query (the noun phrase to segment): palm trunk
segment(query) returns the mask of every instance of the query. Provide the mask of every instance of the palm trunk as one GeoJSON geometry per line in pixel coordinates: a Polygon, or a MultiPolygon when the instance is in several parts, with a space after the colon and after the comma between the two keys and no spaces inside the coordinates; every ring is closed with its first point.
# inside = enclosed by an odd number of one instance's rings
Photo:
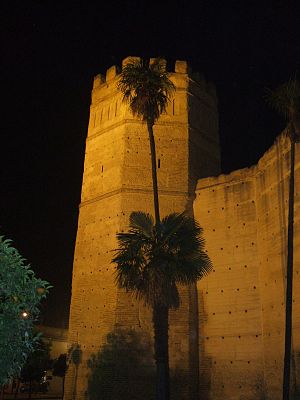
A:
{"type": "MultiPolygon", "coordinates": [[[[156,370],[156,400],[169,400],[170,396],[169,369],[168,337],[168,306],[156,305],[153,308],[154,343],[156,370]]],[[[160,223],[159,201],[158,194],[157,172],[156,163],[156,154],[155,141],[153,131],[153,122],[149,120],[147,122],[151,154],[152,172],[153,192],[155,216],[155,223],[157,227],[160,223]]]]}
{"type": "Polygon", "coordinates": [[[153,305],[153,316],[154,338],[155,361],[156,363],[156,400],[169,400],[170,396],[169,369],[168,337],[168,307],[160,304],[153,305]]]}
{"type": "Polygon", "coordinates": [[[153,131],[153,125],[152,121],[148,120],[147,123],[150,145],[151,156],[152,170],[153,194],[154,199],[155,221],[157,226],[160,222],[159,204],[158,193],[157,173],[156,162],[156,152],[154,136],[153,131]]]}
{"type": "Polygon", "coordinates": [[[290,400],[290,380],[291,358],[292,323],[292,301],[293,279],[293,236],[294,214],[294,175],[295,153],[295,140],[291,138],[290,169],[289,196],[288,225],[287,261],[286,293],[285,330],[285,345],[284,362],[283,385],[283,400],[290,400]]]}

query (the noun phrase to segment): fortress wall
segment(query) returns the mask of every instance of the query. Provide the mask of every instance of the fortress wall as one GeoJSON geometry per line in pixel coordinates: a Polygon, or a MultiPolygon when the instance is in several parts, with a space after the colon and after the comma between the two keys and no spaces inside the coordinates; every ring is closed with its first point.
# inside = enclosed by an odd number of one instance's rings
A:
{"type": "MultiPolygon", "coordinates": [[[[116,90],[116,84],[106,85],[102,76],[97,76],[94,81],[89,125],[86,143],[84,170],[73,270],[69,328],[69,345],[79,343],[82,350],[82,360],[77,371],[74,365],[70,365],[66,378],[65,399],[83,398],[87,387],[87,376],[89,371],[87,367],[87,361],[93,353],[97,352],[106,339],[107,333],[113,331],[116,321],[115,311],[118,297],[111,262],[112,255],[111,250],[117,247],[116,234],[121,228],[124,215],[121,211],[121,204],[122,168],[124,161],[125,148],[124,144],[126,107],[121,101],[121,97],[116,90]]],[[[112,76],[107,76],[109,83],[112,76]]]]}
{"type": "MultiPolygon", "coordinates": [[[[188,130],[185,123],[171,124],[166,122],[154,125],[154,134],[156,138],[157,170],[159,191],[163,195],[165,191],[172,194],[181,193],[187,194],[188,190],[188,183],[186,178],[188,174],[188,148],[186,145],[188,138],[188,130]]],[[[146,126],[133,120],[127,122],[125,134],[123,139],[125,147],[122,169],[122,188],[146,190],[152,194],[152,183],[151,166],[150,149],[148,141],[148,134],[146,126]]],[[[148,212],[154,215],[153,206],[149,204],[148,212]]]]}
{"type": "Polygon", "coordinates": [[[124,148],[121,147],[119,143],[121,143],[124,135],[125,130],[124,126],[113,127],[111,131],[107,132],[102,132],[87,139],[85,158],[85,164],[82,188],[82,203],[86,201],[92,200],[104,194],[107,194],[120,188],[122,176],[122,166],[124,154],[124,148]],[[111,154],[111,149],[115,149],[114,154],[111,154]]]}
{"type": "MultiPolygon", "coordinates": [[[[261,293],[263,325],[265,386],[269,399],[275,393],[280,393],[282,382],[282,375],[284,348],[285,288],[288,205],[290,154],[290,147],[289,142],[284,136],[280,136],[271,148],[258,163],[257,185],[258,235],[260,246],[260,271],[261,293]]],[[[300,239],[300,217],[299,213],[300,207],[300,147],[298,143],[296,151],[294,231],[294,274],[293,297],[293,349],[294,357],[292,365],[292,371],[293,385],[298,384],[298,391],[300,391],[300,365],[299,361],[300,347],[300,239]]]]}
{"type": "MultiPolygon", "coordinates": [[[[127,105],[122,102],[122,96],[117,89],[118,69],[114,65],[106,73],[106,77],[99,75],[95,78],[94,83],[86,148],[83,182],[74,261],[69,329],[69,344],[79,343],[82,350],[82,360],[77,370],[72,364],[67,372],[65,400],[83,399],[87,388],[87,377],[90,371],[87,367],[87,360],[105,344],[107,335],[117,327],[134,329],[151,339],[152,333],[151,311],[131,296],[116,288],[114,270],[115,266],[109,263],[113,256],[112,250],[117,247],[116,233],[128,229],[129,217],[132,211],[142,210],[154,214],[149,141],[145,124],[132,116],[127,105]]],[[[190,172],[192,165],[189,141],[192,135],[201,134],[188,128],[192,118],[189,107],[196,100],[196,96],[202,96],[210,106],[205,111],[205,115],[216,106],[215,94],[208,91],[205,82],[192,84],[197,90],[189,90],[190,80],[185,62],[176,62],[175,73],[169,74],[177,89],[167,111],[154,126],[158,167],[158,177],[161,217],[175,211],[182,212],[191,202],[191,187],[190,176],[196,177],[198,173],[190,172]]],[[[170,363],[172,368],[178,368],[188,374],[190,362],[190,293],[188,287],[181,290],[182,298],[181,309],[170,313],[170,363]]],[[[209,161],[209,149],[206,155],[207,172],[214,173],[216,160],[209,161]]],[[[217,139],[211,139],[214,150],[218,145],[217,139]]],[[[180,395],[182,400],[187,393],[186,388],[180,395]]],[[[210,136],[218,135],[215,130],[210,136]]],[[[214,119],[218,112],[214,109],[214,119]]],[[[208,138],[211,132],[206,132],[208,138]]]]}
{"type": "MultiPolygon", "coordinates": [[[[193,287],[181,289],[181,308],[170,312],[170,364],[172,369],[185,373],[186,386],[179,394],[181,400],[190,397],[196,398],[199,372],[201,398],[256,399],[266,393],[269,399],[279,399],[283,351],[284,293],[289,152],[288,142],[282,135],[255,167],[198,181],[193,211],[204,230],[208,252],[214,265],[214,271],[198,284],[198,294],[193,287]],[[199,350],[197,346],[198,311],[199,315],[199,350]],[[200,373],[198,369],[198,350],[200,358],[200,373]]],[[[74,262],[69,332],[69,344],[79,343],[83,352],[78,370],[71,364],[67,374],[65,399],[84,398],[87,385],[87,360],[105,344],[107,334],[117,327],[133,328],[151,341],[152,332],[151,311],[131,296],[116,288],[114,274],[114,266],[110,263],[116,244],[116,233],[127,229],[131,212],[138,210],[153,213],[153,203],[149,141],[145,125],[133,117],[117,89],[118,67],[112,66],[104,76],[98,75],[94,81],[89,126],[87,137],[83,184],[74,262]]],[[[185,62],[176,61],[175,72],[169,74],[177,90],[166,112],[155,125],[160,203],[162,216],[175,211],[190,211],[196,182],[201,177],[219,173],[219,150],[217,104],[214,87],[204,81],[201,76],[191,75],[185,62]]],[[[295,384],[299,386],[300,356],[300,298],[299,260],[300,242],[300,169],[298,144],[296,158],[294,316],[293,347],[294,351],[293,372],[295,384]]]]}
{"type": "Polygon", "coordinates": [[[222,175],[216,178],[203,179],[198,182],[194,207],[195,216],[204,230],[207,251],[213,263],[213,272],[208,276],[198,283],[199,296],[200,340],[200,385],[203,381],[202,390],[215,399],[239,399],[242,394],[246,398],[259,398],[261,387],[261,377],[263,373],[262,339],[261,324],[261,308],[259,290],[257,235],[255,196],[255,176],[253,170],[246,172],[242,170],[235,172],[228,176],[222,175]]]}
{"type": "MultiPolygon", "coordinates": [[[[211,398],[250,399],[259,398],[265,392],[268,399],[281,399],[284,322],[284,280],[286,256],[287,202],[288,191],[289,161],[288,141],[281,135],[270,150],[262,157],[257,166],[214,178],[201,179],[198,183],[194,205],[195,216],[204,230],[207,250],[214,265],[214,271],[207,277],[198,283],[200,313],[200,367],[201,371],[200,378],[205,382],[203,390],[210,393],[211,398]]],[[[299,294],[300,290],[299,267],[300,260],[299,247],[300,232],[299,221],[299,187],[300,179],[299,150],[298,144],[295,205],[294,312],[293,342],[295,358],[294,378],[299,382],[299,344],[300,336],[299,321],[300,309],[299,294]]]]}
{"type": "MultiPolygon", "coordinates": [[[[258,399],[266,392],[269,399],[278,399],[280,395],[283,350],[284,290],[289,153],[288,141],[282,135],[255,167],[220,176],[198,180],[194,205],[194,213],[204,230],[208,251],[214,266],[213,272],[198,283],[198,292],[192,287],[181,289],[181,308],[170,312],[170,364],[172,371],[184,372],[185,388],[174,392],[180,400],[197,398],[198,372],[201,399],[258,399]],[[200,371],[198,371],[198,354],[200,361],[200,371]],[[199,328],[197,319],[199,311],[199,328]]],[[[69,330],[69,344],[79,343],[83,352],[79,369],[70,364],[67,374],[65,400],[83,399],[87,388],[87,360],[103,346],[107,335],[117,327],[133,328],[151,342],[152,332],[151,310],[131,296],[116,288],[113,266],[110,262],[117,244],[116,233],[127,229],[131,212],[139,210],[154,214],[149,143],[145,124],[133,117],[117,89],[118,68],[114,66],[107,70],[105,77],[98,74],[94,81],[88,133],[87,137],[83,183],[74,261],[69,330]]],[[[154,126],[157,153],[160,206],[162,216],[175,211],[191,211],[196,183],[199,178],[219,173],[220,157],[218,134],[217,100],[214,87],[204,81],[201,76],[191,75],[185,62],[176,61],[175,72],[169,74],[176,87],[176,92],[166,112],[154,126]]],[[[297,145],[296,165],[295,216],[295,247],[293,359],[293,376],[299,390],[300,375],[300,270],[300,174],[299,145],[297,145]]]]}
{"type": "Polygon", "coordinates": [[[69,345],[79,343],[82,350],[82,360],[77,372],[74,365],[70,365],[66,379],[66,399],[73,399],[76,392],[79,399],[84,398],[87,382],[87,361],[93,353],[97,352],[106,338],[106,334],[114,329],[115,321],[115,312],[117,301],[117,290],[113,276],[113,268],[110,262],[112,255],[111,250],[117,246],[115,236],[117,231],[120,231],[120,218],[116,210],[120,210],[121,199],[119,195],[105,197],[100,201],[83,204],[80,209],[76,246],[75,250],[72,286],[72,300],[70,312],[69,331],[69,345]]]}

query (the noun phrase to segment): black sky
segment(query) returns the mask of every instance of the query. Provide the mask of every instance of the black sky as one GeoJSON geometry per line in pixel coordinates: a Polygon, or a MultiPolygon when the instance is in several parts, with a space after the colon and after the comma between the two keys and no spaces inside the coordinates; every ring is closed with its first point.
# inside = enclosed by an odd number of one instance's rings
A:
{"type": "Polygon", "coordinates": [[[0,233],[14,240],[15,245],[30,262],[38,275],[49,280],[54,286],[44,312],[44,323],[60,326],[67,325],[73,253],[80,196],[85,140],[88,121],[90,94],[93,76],[102,72],[128,55],[166,56],[172,69],[175,59],[187,59],[193,69],[199,71],[216,84],[219,97],[220,131],[222,150],[222,170],[226,172],[254,164],[272,143],[285,123],[264,105],[264,87],[275,87],[300,71],[300,1],[239,1],[233,2],[215,1],[165,1],[158,5],[148,1],[99,2],[97,7],[88,2],[8,1],[1,11],[2,105],[0,154],[1,160],[0,233]]]}

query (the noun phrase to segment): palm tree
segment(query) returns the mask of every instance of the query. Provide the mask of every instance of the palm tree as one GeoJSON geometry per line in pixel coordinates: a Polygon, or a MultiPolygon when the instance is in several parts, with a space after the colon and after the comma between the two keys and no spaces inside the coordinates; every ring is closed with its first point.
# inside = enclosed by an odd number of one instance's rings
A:
{"type": "Polygon", "coordinates": [[[202,230],[194,219],[183,214],[172,214],[165,217],[160,224],[155,224],[151,215],[140,212],[133,212],[130,217],[130,227],[128,232],[117,234],[119,248],[115,251],[115,255],[112,261],[117,264],[116,275],[116,281],[119,287],[133,293],[137,298],[142,300],[152,308],[153,314],[152,318],[154,330],[154,351],[156,366],[156,400],[169,400],[169,367],[168,344],[168,317],[169,309],[175,309],[179,307],[180,300],[177,284],[187,285],[193,283],[207,274],[212,268],[211,262],[204,250],[204,241],[201,236],[202,230]]]}
{"type": "Polygon", "coordinates": [[[133,114],[146,122],[149,136],[151,155],[154,204],[155,216],[156,223],[159,224],[160,220],[158,194],[155,141],[153,131],[153,126],[160,116],[165,110],[172,94],[175,90],[175,87],[168,77],[165,67],[164,59],[158,58],[151,62],[141,59],[131,59],[123,68],[118,86],[123,95],[123,100],[128,103],[133,114]]]}
{"type": "Polygon", "coordinates": [[[273,91],[269,90],[267,94],[267,99],[271,106],[286,118],[287,122],[286,132],[290,140],[291,151],[290,149],[290,171],[289,194],[288,225],[287,260],[286,302],[285,323],[285,346],[284,361],[283,384],[283,400],[288,400],[290,397],[290,375],[291,353],[292,327],[292,318],[293,262],[294,208],[294,190],[295,156],[295,144],[300,141],[300,82],[295,79],[283,84],[273,91]]]}

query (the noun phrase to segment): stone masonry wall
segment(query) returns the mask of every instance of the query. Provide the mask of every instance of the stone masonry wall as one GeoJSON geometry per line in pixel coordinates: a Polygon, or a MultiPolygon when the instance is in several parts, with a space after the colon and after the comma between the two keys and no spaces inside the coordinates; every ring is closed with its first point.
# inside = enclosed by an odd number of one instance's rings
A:
{"type": "MultiPolygon", "coordinates": [[[[212,178],[203,179],[198,182],[194,207],[195,216],[204,230],[207,250],[213,262],[214,270],[210,275],[198,283],[200,331],[200,382],[203,398],[217,399],[281,399],[282,374],[284,342],[284,318],[285,306],[284,297],[286,257],[289,162],[289,141],[282,134],[267,153],[262,157],[257,166],[212,178]]],[[[296,151],[294,246],[293,341],[293,355],[292,370],[294,385],[293,390],[300,392],[300,255],[300,147],[298,143],[296,151]]]]}
{"type": "MultiPolygon", "coordinates": [[[[116,233],[128,228],[129,217],[132,211],[145,211],[153,214],[153,204],[150,151],[147,130],[145,124],[133,117],[117,89],[118,75],[118,68],[114,66],[107,71],[105,78],[99,75],[95,77],[87,139],[81,200],[74,260],[69,329],[69,344],[79,343],[82,350],[82,359],[77,369],[73,364],[69,368],[66,380],[65,400],[85,398],[89,371],[87,363],[92,354],[98,352],[106,342],[107,335],[117,327],[133,329],[152,340],[151,311],[130,296],[116,288],[114,272],[115,266],[109,263],[113,255],[112,250],[117,247],[116,233]]],[[[162,216],[175,211],[191,210],[191,206],[197,179],[202,176],[203,168],[199,168],[197,161],[201,160],[207,174],[219,173],[218,117],[216,96],[213,87],[200,78],[197,83],[192,79],[185,62],[176,61],[175,71],[169,74],[176,87],[176,92],[166,112],[154,126],[157,151],[159,197],[162,216]],[[202,116],[202,125],[197,126],[197,110],[202,116]]],[[[181,293],[182,302],[180,309],[170,314],[170,362],[172,371],[179,370],[187,375],[187,381],[192,383],[194,371],[190,367],[194,358],[190,332],[195,316],[192,311],[193,298],[191,289],[182,288],[181,293]]],[[[180,396],[181,400],[187,398],[190,389],[188,384],[180,396]]],[[[125,58],[123,65],[129,60],[125,58]]]]}
{"type": "MultiPolygon", "coordinates": [[[[204,230],[207,251],[214,265],[213,272],[195,287],[181,288],[181,308],[170,313],[170,362],[172,373],[184,373],[186,386],[177,391],[173,387],[173,398],[183,399],[264,399],[281,399],[284,322],[284,293],[286,256],[289,161],[289,142],[282,134],[256,166],[213,178],[204,177],[219,174],[219,152],[217,102],[213,86],[189,71],[185,62],[177,61],[174,72],[169,74],[177,89],[165,115],[154,126],[157,152],[159,191],[162,216],[175,211],[194,213],[204,230]]],[[[117,327],[133,329],[151,342],[152,338],[151,310],[115,287],[114,266],[110,263],[112,252],[116,247],[116,233],[127,229],[130,213],[136,209],[153,213],[152,187],[149,142],[145,125],[132,116],[117,90],[118,68],[113,65],[104,76],[95,77],[86,147],[83,182],[74,262],[68,345],[79,343],[82,350],[82,359],[78,368],[70,364],[66,381],[65,399],[85,399],[88,376],[87,360],[106,343],[107,335],[117,327]]],[[[300,150],[297,144],[296,156],[294,290],[293,360],[292,367],[294,390],[300,391],[300,187],[300,150]]]]}

